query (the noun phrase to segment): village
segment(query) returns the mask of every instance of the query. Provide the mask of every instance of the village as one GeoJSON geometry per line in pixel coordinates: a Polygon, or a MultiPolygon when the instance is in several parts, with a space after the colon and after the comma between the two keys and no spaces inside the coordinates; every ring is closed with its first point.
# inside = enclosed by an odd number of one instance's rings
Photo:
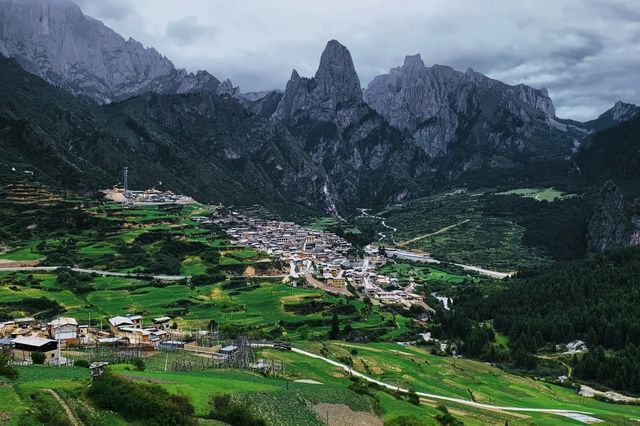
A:
{"type": "MultiPolygon", "coordinates": [[[[149,356],[157,351],[169,351],[178,354],[190,354],[201,360],[194,365],[192,357],[187,366],[174,360],[170,370],[179,370],[208,367],[230,367],[254,369],[268,374],[274,372],[278,365],[270,360],[257,359],[254,352],[261,344],[242,338],[231,340],[219,340],[219,334],[209,330],[193,332],[179,330],[168,316],[153,318],[145,322],[142,315],[112,316],[106,325],[97,327],[86,324],[82,325],[73,317],[59,317],[47,322],[28,317],[11,320],[0,323],[0,353],[9,354],[13,365],[25,365],[42,364],[52,366],[73,366],[78,359],[88,359],[92,361],[91,368],[102,369],[111,361],[124,359],[133,360],[137,358],[149,356]]],[[[291,346],[284,342],[275,342],[268,345],[278,350],[290,350],[291,346]]]]}
{"type": "MultiPolygon", "coordinates": [[[[236,211],[227,211],[223,209],[217,209],[212,221],[225,230],[230,237],[233,244],[249,246],[278,258],[289,268],[288,278],[292,285],[304,284],[338,294],[353,295],[349,287],[358,290],[377,304],[390,304],[401,305],[407,309],[416,304],[423,306],[428,311],[434,311],[424,303],[423,297],[413,292],[414,283],[410,283],[407,287],[401,288],[397,278],[387,276],[377,272],[377,268],[388,262],[383,249],[370,245],[366,247],[364,257],[359,260],[354,254],[354,247],[345,240],[334,233],[308,229],[295,223],[249,216],[236,211]]],[[[193,220],[206,221],[211,219],[203,217],[198,217],[193,220]]]]}

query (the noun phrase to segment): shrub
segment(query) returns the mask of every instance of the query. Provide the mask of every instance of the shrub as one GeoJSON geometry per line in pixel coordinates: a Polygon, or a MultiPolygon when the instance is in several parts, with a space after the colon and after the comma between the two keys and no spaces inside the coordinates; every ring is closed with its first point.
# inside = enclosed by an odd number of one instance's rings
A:
{"type": "Polygon", "coordinates": [[[0,375],[10,379],[14,379],[18,376],[18,372],[13,366],[9,364],[9,360],[10,360],[8,355],[4,353],[0,353],[0,375]]]}
{"type": "Polygon", "coordinates": [[[30,355],[31,358],[34,364],[38,364],[40,365],[44,364],[45,360],[46,360],[46,356],[44,353],[38,352],[32,352],[30,355]]]}
{"type": "Polygon", "coordinates": [[[181,395],[172,395],[166,390],[157,384],[149,384],[137,383],[118,377],[107,372],[100,376],[95,378],[88,392],[88,396],[99,408],[113,411],[119,414],[129,421],[147,425],[159,426],[163,425],[194,426],[196,423],[193,417],[194,411],[193,407],[187,398],[181,395]]]}
{"type": "Polygon", "coordinates": [[[133,364],[136,370],[139,371],[144,371],[146,367],[145,364],[144,360],[141,358],[136,358],[133,360],[133,364]]]}
{"type": "Polygon", "coordinates": [[[214,419],[219,420],[234,426],[264,426],[266,425],[265,421],[253,415],[247,405],[236,402],[232,400],[231,395],[226,394],[222,395],[216,395],[211,400],[212,410],[208,417],[214,419]]]}
{"type": "Polygon", "coordinates": [[[81,359],[74,361],[74,366],[79,367],[85,368],[89,368],[90,367],[90,363],[87,360],[81,359]]]}

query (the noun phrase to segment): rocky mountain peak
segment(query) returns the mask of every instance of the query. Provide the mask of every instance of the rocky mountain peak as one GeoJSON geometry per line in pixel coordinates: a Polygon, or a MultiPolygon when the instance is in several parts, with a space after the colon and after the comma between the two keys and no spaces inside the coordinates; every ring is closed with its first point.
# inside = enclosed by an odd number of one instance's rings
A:
{"type": "Polygon", "coordinates": [[[321,95],[330,99],[334,108],[343,102],[362,99],[362,92],[358,75],[357,74],[349,50],[344,46],[335,40],[330,40],[327,44],[321,56],[319,67],[315,75],[315,80],[321,95]]]}
{"type": "Polygon", "coordinates": [[[329,40],[321,56],[319,67],[313,78],[301,78],[294,68],[283,95],[272,117],[273,119],[289,121],[294,120],[299,116],[304,115],[320,121],[339,121],[342,128],[350,122],[349,114],[341,114],[341,118],[336,118],[339,111],[351,106],[364,105],[362,98],[362,89],[350,53],[347,48],[335,40],[329,40]]]}
{"type": "Polygon", "coordinates": [[[614,105],[614,106],[598,116],[596,119],[583,123],[584,127],[592,131],[600,131],[617,125],[622,122],[630,120],[640,113],[640,106],[618,100],[614,105]]]}
{"type": "Polygon", "coordinates": [[[407,69],[424,68],[425,66],[420,54],[416,54],[414,55],[407,55],[405,58],[404,62],[403,67],[407,69]]]}
{"type": "Polygon", "coordinates": [[[0,0],[0,54],[16,59],[23,68],[74,94],[88,96],[100,103],[108,103],[125,99],[145,92],[168,93],[183,93],[193,91],[209,91],[216,92],[219,86],[229,92],[229,88],[207,73],[188,74],[183,70],[178,70],[171,61],[152,48],[146,48],[139,42],[131,38],[127,40],[96,19],[86,16],[76,4],[68,0],[0,0]]]}
{"type": "Polygon", "coordinates": [[[412,133],[415,141],[426,153],[434,157],[444,155],[448,152],[451,145],[459,139],[461,132],[472,136],[475,144],[492,138],[492,145],[520,151],[527,149],[526,139],[532,139],[534,125],[541,133],[556,132],[549,127],[555,116],[555,109],[546,91],[523,85],[511,86],[490,78],[469,68],[464,73],[444,65],[425,66],[420,55],[406,56],[403,66],[391,69],[389,73],[375,77],[364,91],[364,100],[395,127],[412,133]],[[501,131],[489,136],[486,130],[495,127],[493,123],[507,118],[518,125],[509,126],[509,133],[501,131]],[[478,134],[472,134],[470,126],[475,126],[478,134]]]}
{"type": "Polygon", "coordinates": [[[622,102],[619,99],[609,111],[612,119],[616,122],[626,121],[634,116],[640,109],[639,107],[633,104],[622,102]]]}

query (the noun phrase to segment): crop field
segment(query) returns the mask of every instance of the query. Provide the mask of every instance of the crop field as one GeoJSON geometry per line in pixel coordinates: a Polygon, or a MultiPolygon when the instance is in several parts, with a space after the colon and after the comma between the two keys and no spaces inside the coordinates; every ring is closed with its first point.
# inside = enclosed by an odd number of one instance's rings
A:
{"type": "MultiPolygon", "coordinates": [[[[525,229],[504,217],[496,217],[483,214],[485,192],[481,191],[469,193],[465,191],[455,191],[412,201],[405,205],[391,207],[377,214],[385,218],[387,225],[398,228],[394,236],[397,243],[406,247],[428,253],[437,259],[510,272],[520,267],[540,264],[550,260],[540,250],[523,244],[522,240],[525,229]]],[[[382,243],[392,244],[391,238],[388,234],[382,243]]],[[[381,228],[381,232],[390,232],[381,228]]]]}
{"type": "MultiPolygon", "coordinates": [[[[625,424],[640,416],[640,407],[606,403],[577,395],[575,390],[507,373],[488,364],[463,358],[440,357],[432,355],[425,349],[381,343],[357,344],[338,342],[324,343],[307,343],[306,349],[316,353],[324,353],[336,360],[350,359],[354,369],[382,381],[417,391],[426,392],[496,405],[548,408],[564,408],[589,412],[611,424],[625,424]]],[[[451,411],[461,412],[459,418],[467,424],[503,424],[506,419],[511,424],[578,424],[571,420],[552,415],[529,413],[510,414],[503,412],[494,413],[470,408],[459,404],[445,403],[451,411]]],[[[304,378],[327,382],[344,375],[344,371],[332,369],[328,364],[293,353],[280,354],[291,364],[290,371],[304,378]]],[[[396,399],[381,399],[381,405],[386,421],[390,415],[411,412],[404,403],[401,410],[393,409],[396,399]]],[[[434,400],[434,405],[442,402],[434,400]]],[[[418,412],[423,407],[415,407],[418,412]]]]}
{"type": "Polygon", "coordinates": [[[155,272],[190,275],[206,273],[208,268],[213,268],[217,266],[251,264],[266,257],[254,251],[230,245],[223,231],[213,225],[203,225],[192,220],[191,216],[211,214],[207,207],[199,205],[175,206],[147,206],[124,209],[117,203],[89,202],[78,208],[78,203],[62,201],[54,207],[64,219],[48,217],[52,214],[36,205],[28,208],[21,204],[5,202],[0,208],[9,217],[20,216],[20,221],[0,221],[0,231],[16,238],[0,257],[7,261],[37,261],[49,265],[76,265],[84,268],[114,271],[155,272]],[[207,250],[220,252],[218,256],[202,256],[207,250]],[[178,262],[167,262],[167,256],[173,256],[178,262]]]}
{"type": "Polygon", "coordinates": [[[557,190],[551,187],[547,188],[523,188],[515,189],[503,192],[496,193],[496,195],[516,195],[529,198],[532,198],[538,201],[546,201],[551,202],[558,199],[565,199],[574,196],[573,194],[568,194],[557,190]]]}
{"type": "Polygon", "coordinates": [[[421,264],[415,264],[400,262],[390,262],[381,267],[380,271],[387,275],[399,278],[400,282],[408,282],[409,278],[413,278],[422,283],[436,282],[440,282],[456,284],[461,283],[469,277],[465,275],[448,272],[443,270],[421,264]]]}
{"type": "MultiPolygon", "coordinates": [[[[253,413],[267,420],[268,424],[323,425],[326,418],[320,418],[313,410],[314,405],[323,403],[336,404],[352,412],[378,416],[386,422],[404,416],[424,425],[439,425],[433,417],[441,412],[435,406],[444,405],[453,416],[463,421],[465,425],[488,425],[493,424],[534,425],[580,424],[572,420],[551,414],[481,410],[458,403],[422,398],[419,405],[411,404],[405,396],[374,388],[363,391],[353,387],[346,372],[322,361],[291,352],[263,349],[256,355],[263,359],[281,361],[286,365],[284,375],[267,377],[249,371],[216,369],[188,372],[164,372],[165,354],[159,353],[147,359],[145,371],[137,371],[128,365],[118,364],[109,367],[113,373],[134,381],[156,383],[172,393],[187,396],[195,408],[196,417],[206,416],[211,409],[210,400],[214,395],[232,394],[234,400],[242,402],[253,413]]],[[[420,348],[380,343],[361,344],[334,341],[325,343],[300,343],[294,344],[343,362],[350,361],[354,369],[388,383],[415,390],[495,405],[572,409],[587,412],[611,425],[633,424],[633,419],[640,417],[640,407],[607,403],[579,396],[574,390],[510,374],[484,363],[461,358],[435,356],[420,348]]],[[[43,389],[54,389],[83,419],[90,414],[101,418],[109,424],[123,424],[122,419],[112,413],[99,412],[91,408],[83,393],[88,383],[88,369],[31,366],[19,368],[19,378],[13,382],[0,382],[0,417],[17,426],[25,412],[30,395],[43,389]]]]}
{"type": "MultiPolygon", "coordinates": [[[[384,340],[409,332],[408,321],[403,317],[393,315],[374,306],[367,312],[361,300],[348,300],[314,289],[298,288],[262,279],[225,280],[197,286],[183,284],[159,284],[153,281],[115,277],[90,277],[86,285],[93,289],[89,292],[76,293],[58,282],[55,274],[34,274],[2,272],[0,276],[0,312],[13,317],[32,315],[39,312],[45,315],[42,305],[34,304],[36,300],[45,299],[56,303],[60,312],[74,317],[83,322],[91,321],[96,325],[112,316],[130,314],[142,314],[147,322],[156,316],[171,315],[182,327],[190,329],[208,328],[211,320],[215,321],[223,331],[244,331],[251,334],[273,335],[290,339],[322,337],[328,332],[334,306],[352,305],[339,315],[340,321],[349,321],[354,329],[366,332],[380,330],[377,334],[384,340]]],[[[45,306],[54,310],[56,306],[45,306]]]]}
{"type": "Polygon", "coordinates": [[[323,217],[316,218],[311,222],[306,225],[307,228],[314,230],[318,230],[322,231],[334,226],[338,225],[340,222],[336,218],[329,216],[323,217]]]}

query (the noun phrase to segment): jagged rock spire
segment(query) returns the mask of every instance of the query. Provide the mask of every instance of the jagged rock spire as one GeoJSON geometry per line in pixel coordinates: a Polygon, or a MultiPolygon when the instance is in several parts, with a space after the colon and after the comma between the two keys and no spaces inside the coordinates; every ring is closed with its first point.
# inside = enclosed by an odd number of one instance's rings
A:
{"type": "Polygon", "coordinates": [[[330,40],[327,44],[321,56],[319,67],[315,75],[315,79],[321,96],[331,99],[334,107],[345,101],[358,100],[362,100],[362,92],[359,79],[354,66],[349,50],[344,46],[335,40],[330,40]]]}
{"type": "Polygon", "coordinates": [[[321,56],[319,67],[313,79],[301,78],[294,69],[287,85],[284,94],[272,118],[275,119],[289,121],[301,114],[307,115],[316,119],[326,121],[331,121],[336,113],[342,106],[358,104],[362,103],[362,92],[359,79],[354,67],[350,53],[347,48],[335,40],[329,40],[321,56]]]}

